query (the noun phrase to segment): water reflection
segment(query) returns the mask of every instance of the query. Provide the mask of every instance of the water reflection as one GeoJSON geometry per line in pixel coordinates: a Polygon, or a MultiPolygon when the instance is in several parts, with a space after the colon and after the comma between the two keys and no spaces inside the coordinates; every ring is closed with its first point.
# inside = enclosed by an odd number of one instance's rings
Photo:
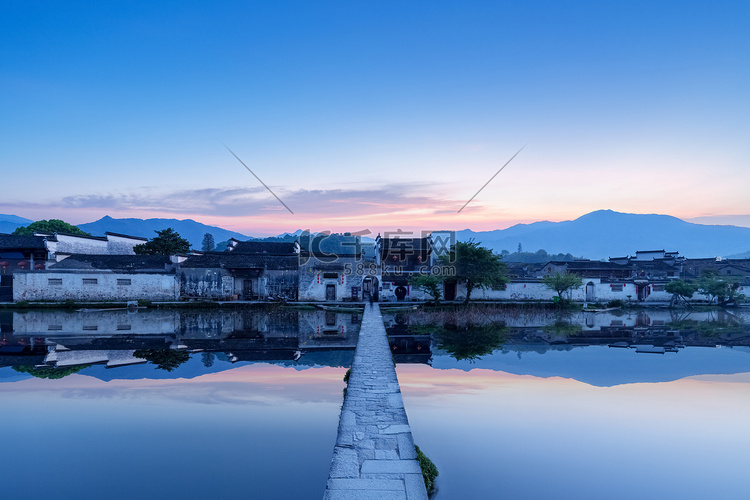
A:
{"type": "Polygon", "coordinates": [[[384,314],[387,332],[392,336],[430,336],[432,347],[451,354],[457,359],[477,360],[499,349],[542,352],[576,346],[605,345],[612,347],[628,347],[644,353],[657,353],[676,352],[687,346],[717,347],[750,346],[750,314],[746,311],[718,311],[690,312],[665,310],[562,313],[547,309],[518,309],[485,307],[479,306],[465,310],[421,311],[384,314]]]}
{"type": "Polygon", "coordinates": [[[560,314],[550,310],[478,307],[473,310],[386,314],[387,330],[430,339],[430,357],[422,364],[396,366],[414,437],[439,468],[437,500],[471,498],[558,499],[709,498],[738,499],[747,497],[742,473],[750,464],[746,451],[750,437],[744,430],[750,409],[750,319],[747,312],[706,311],[687,314],[663,310],[560,314]],[[699,474],[684,474],[698,466],[699,474]]]}
{"type": "Polygon", "coordinates": [[[360,315],[332,311],[260,308],[240,310],[125,310],[0,312],[0,420],[4,424],[3,451],[7,459],[2,472],[14,479],[3,486],[3,499],[41,499],[53,494],[62,498],[161,499],[214,498],[319,499],[325,488],[341,408],[344,371],[351,363],[360,325],[360,315]]]}
{"type": "Polygon", "coordinates": [[[98,310],[66,311],[40,310],[5,313],[0,317],[2,328],[0,335],[0,366],[16,366],[19,371],[43,378],[55,378],[77,372],[94,364],[113,368],[148,363],[167,372],[174,372],[193,355],[199,356],[205,369],[213,367],[218,355],[229,363],[268,361],[300,366],[350,366],[359,330],[360,317],[358,313],[338,313],[334,311],[279,308],[272,310],[256,308],[237,310],[211,309],[200,310],[178,309],[129,311],[125,310],[98,310]]]}

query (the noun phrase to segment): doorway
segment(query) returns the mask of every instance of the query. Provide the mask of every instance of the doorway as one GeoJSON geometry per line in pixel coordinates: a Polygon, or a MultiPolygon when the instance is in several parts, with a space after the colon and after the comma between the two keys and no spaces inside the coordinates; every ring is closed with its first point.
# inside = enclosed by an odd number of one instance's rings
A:
{"type": "Polygon", "coordinates": [[[457,282],[445,282],[444,285],[444,296],[446,301],[451,301],[455,300],[457,291],[457,282]]]}
{"type": "Polygon", "coordinates": [[[243,299],[246,300],[253,300],[253,289],[252,280],[250,279],[244,279],[243,282],[243,299]]]}
{"type": "Polygon", "coordinates": [[[586,296],[586,301],[588,302],[592,302],[596,300],[595,291],[595,286],[593,282],[589,282],[586,286],[585,292],[586,296]]]}
{"type": "Polygon", "coordinates": [[[326,300],[329,301],[335,301],[336,299],[336,285],[334,284],[327,284],[326,287],[326,300]]]}

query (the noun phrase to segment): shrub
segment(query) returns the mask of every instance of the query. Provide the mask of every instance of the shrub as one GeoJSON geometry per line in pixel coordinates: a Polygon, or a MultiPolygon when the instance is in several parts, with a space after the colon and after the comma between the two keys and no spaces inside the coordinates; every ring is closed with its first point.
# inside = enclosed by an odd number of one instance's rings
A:
{"type": "Polygon", "coordinates": [[[430,494],[434,491],[435,485],[434,481],[439,474],[438,470],[434,463],[421,451],[419,447],[415,445],[415,449],[417,454],[417,459],[419,463],[428,494],[430,494]]]}

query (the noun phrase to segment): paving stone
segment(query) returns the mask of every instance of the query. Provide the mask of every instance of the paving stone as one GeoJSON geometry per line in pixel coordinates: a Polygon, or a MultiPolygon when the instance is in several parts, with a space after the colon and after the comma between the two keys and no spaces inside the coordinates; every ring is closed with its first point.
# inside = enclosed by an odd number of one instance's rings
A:
{"type": "Polygon", "coordinates": [[[413,445],[413,441],[379,307],[375,305],[365,309],[346,396],[342,407],[338,435],[324,499],[331,500],[391,500],[426,500],[427,496],[413,445]]]}
{"type": "Polygon", "coordinates": [[[405,484],[403,480],[369,479],[329,479],[327,485],[328,489],[372,490],[374,491],[378,490],[405,491],[405,484]]]}
{"type": "Polygon", "coordinates": [[[402,424],[398,425],[391,425],[379,431],[382,434],[392,434],[409,433],[411,432],[409,424],[402,424]]]}
{"type": "Polygon", "coordinates": [[[332,478],[355,478],[359,477],[360,471],[360,466],[357,452],[353,449],[338,447],[335,447],[329,477],[332,478]]]}
{"type": "Polygon", "coordinates": [[[405,491],[399,491],[377,490],[370,491],[364,490],[326,490],[324,497],[324,500],[408,500],[405,491]]]}
{"type": "Polygon", "coordinates": [[[417,457],[416,451],[411,434],[399,434],[397,437],[398,443],[399,455],[401,459],[416,459],[417,457]]]}
{"type": "Polygon", "coordinates": [[[362,462],[361,469],[361,474],[384,473],[421,473],[420,466],[416,460],[366,460],[362,462]]]}
{"type": "Polygon", "coordinates": [[[408,500],[428,500],[428,496],[426,490],[422,473],[418,474],[406,474],[404,477],[404,481],[408,500]]]}

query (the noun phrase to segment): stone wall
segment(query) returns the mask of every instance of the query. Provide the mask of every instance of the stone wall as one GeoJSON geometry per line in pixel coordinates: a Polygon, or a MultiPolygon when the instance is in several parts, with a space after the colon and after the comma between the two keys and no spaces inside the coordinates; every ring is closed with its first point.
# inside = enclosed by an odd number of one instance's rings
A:
{"type": "Polygon", "coordinates": [[[179,292],[179,296],[183,298],[194,298],[224,300],[231,300],[234,295],[234,279],[227,270],[219,269],[195,268],[185,268],[178,271],[179,292]]]}

